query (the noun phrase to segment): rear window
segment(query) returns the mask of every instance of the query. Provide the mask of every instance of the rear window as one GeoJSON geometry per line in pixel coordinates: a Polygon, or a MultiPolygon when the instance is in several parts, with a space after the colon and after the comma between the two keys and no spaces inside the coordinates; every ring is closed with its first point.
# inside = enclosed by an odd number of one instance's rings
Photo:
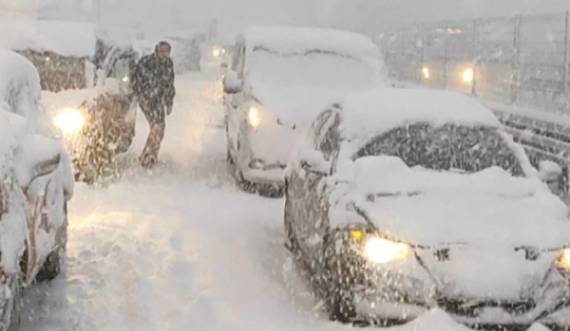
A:
{"type": "Polygon", "coordinates": [[[494,166],[500,167],[516,176],[525,176],[518,159],[496,128],[481,126],[477,127],[459,126],[450,124],[438,127],[434,127],[428,124],[422,123],[398,128],[376,137],[358,151],[354,158],[369,156],[389,155],[399,157],[410,167],[419,166],[435,170],[458,170],[473,173],[494,166]]]}

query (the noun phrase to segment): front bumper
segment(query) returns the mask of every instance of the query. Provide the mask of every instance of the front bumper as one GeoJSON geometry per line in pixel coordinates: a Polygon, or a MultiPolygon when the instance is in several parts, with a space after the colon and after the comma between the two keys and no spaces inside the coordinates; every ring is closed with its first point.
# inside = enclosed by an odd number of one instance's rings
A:
{"type": "Polygon", "coordinates": [[[411,321],[433,309],[438,308],[448,313],[456,322],[473,327],[495,326],[516,327],[525,327],[537,323],[561,329],[570,329],[570,297],[567,284],[559,283],[549,288],[545,295],[530,301],[494,301],[442,296],[436,299],[429,297],[424,298],[424,300],[408,299],[417,295],[410,290],[403,290],[399,288],[391,293],[387,293],[386,288],[370,287],[354,287],[352,296],[357,314],[360,318],[372,320],[397,320],[405,323],[411,321]],[[399,297],[395,300],[383,300],[388,297],[399,297]]]}
{"type": "Polygon", "coordinates": [[[285,180],[284,178],[285,170],[285,165],[279,164],[275,164],[260,166],[255,167],[251,162],[242,172],[243,179],[251,183],[263,185],[268,185],[277,188],[283,188],[285,180]]]}
{"type": "Polygon", "coordinates": [[[331,279],[336,288],[346,292],[345,297],[350,297],[358,319],[371,320],[409,322],[435,308],[439,308],[451,315],[456,322],[473,327],[498,326],[513,327],[524,327],[539,323],[559,329],[570,330],[570,277],[552,267],[541,281],[519,293],[513,293],[512,297],[487,295],[487,293],[475,294],[458,291],[450,292],[448,286],[453,279],[445,280],[433,272],[433,265],[427,266],[417,252],[405,260],[389,265],[378,265],[367,261],[351,252],[351,249],[336,248],[330,266],[340,265],[340,273],[331,279]]]}

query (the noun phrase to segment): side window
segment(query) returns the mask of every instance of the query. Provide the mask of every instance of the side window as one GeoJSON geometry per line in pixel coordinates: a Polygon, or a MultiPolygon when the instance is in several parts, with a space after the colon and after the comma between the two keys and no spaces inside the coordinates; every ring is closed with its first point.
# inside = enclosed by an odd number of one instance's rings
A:
{"type": "Polygon", "coordinates": [[[241,54],[242,44],[236,44],[235,51],[233,54],[231,66],[231,68],[233,71],[237,71],[238,66],[239,66],[241,54]]]}
{"type": "Polygon", "coordinates": [[[239,79],[243,79],[244,77],[245,57],[246,54],[245,49],[246,49],[245,46],[242,46],[240,50],[240,54],[239,59],[237,66],[236,71],[238,74],[239,79]]]}
{"type": "Polygon", "coordinates": [[[327,110],[319,115],[315,120],[312,125],[311,130],[311,136],[310,138],[313,142],[313,147],[318,148],[319,143],[321,139],[320,138],[322,135],[323,127],[327,124],[333,113],[333,111],[331,110],[327,110]]]}
{"type": "Polygon", "coordinates": [[[339,149],[340,145],[340,134],[339,130],[340,118],[338,114],[336,114],[331,118],[332,124],[325,126],[325,131],[322,137],[317,146],[318,150],[322,152],[326,160],[330,160],[334,153],[339,149]]]}

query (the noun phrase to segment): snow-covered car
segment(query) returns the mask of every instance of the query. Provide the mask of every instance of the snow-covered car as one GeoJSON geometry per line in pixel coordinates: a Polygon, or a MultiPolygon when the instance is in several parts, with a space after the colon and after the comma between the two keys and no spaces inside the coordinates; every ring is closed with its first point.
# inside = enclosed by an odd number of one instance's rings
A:
{"type": "Polygon", "coordinates": [[[349,32],[325,29],[264,27],[250,29],[237,39],[230,68],[224,77],[228,163],[234,165],[236,181],[261,191],[281,192],[283,184],[283,172],[300,128],[321,109],[346,93],[364,90],[384,83],[383,63],[379,48],[367,37],[349,32]]]}
{"type": "Polygon", "coordinates": [[[0,330],[17,330],[19,325],[22,295],[22,290],[36,281],[50,280],[58,275],[65,252],[67,237],[67,202],[73,195],[73,181],[70,159],[61,143],[54,134],[49,121],[43,117],[40,105],[40,82],[38,73],[33,64],[20,55],[10,51],[0,50],[0,330]]]}
{"type": "Polygon", "coordinates": [[[99,178],[113,173],[112,163],[115,156],[125,152],[129,149],[135,135],[137,104],[131,97],[130,77],[138,56],[131,45],[106,45],[102,42],[98,42],[95,54],[91,60],[94,65],[93,82],[95,86],[79,90],[67,90],[56,93],[44,92],[43,99],[48,112],[52,115],[55,126],[59,129],[69,151],[72,157],[76,180],[92,183],[99,178]]]}
{"type": "Polygon", "coordinates": [[[320,114],[302,139],[298,141],[287,170],[284,215],[287,243],[328,305],[330,318],[342,321],[371,321],[385,323],[405,323],[436,307],[448,312],[456,321],[471,326],[525,326],[536,322],[567,328],[570,324],[570,223],[567,206],[539,178],[552,169],[545,166],[541,172],[532,167],[522,147],[515,143],[489,109],[470,97],[443,91],[386,88],[349,96],[320,114]]]}

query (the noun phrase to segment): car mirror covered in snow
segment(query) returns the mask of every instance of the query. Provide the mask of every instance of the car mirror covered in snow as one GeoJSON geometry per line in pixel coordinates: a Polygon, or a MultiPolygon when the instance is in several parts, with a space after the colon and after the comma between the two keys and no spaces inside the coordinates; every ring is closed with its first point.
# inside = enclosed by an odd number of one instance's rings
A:
{"type": "Polygon", "coordinates": [[[225,75],[223,81],[223,83],[224,93],[229,94],[235,94],[239,92],[240,92],[242,86],[242,82],[239,78],[238,75],[235,71],[229,70],[228,70],[225,75]]]}
{"type": "Polygon", "coordinates": [[[16,155],[16,174],[19,182],[22,187],[28,187],[36,178],[47,175],[56,171],[60,163],[61,155],[59,145],[45,137],[38,135],[29,135],[24,138],[16,155]]]}
{"type": "Polygon", "coordinates": [[[306,172],[324,175],[329,175],[330,166],[329,162],[325,160],[324,156],[320,151],[306,149],[301,151],[300,158],[300,165],[306,172]]]}

